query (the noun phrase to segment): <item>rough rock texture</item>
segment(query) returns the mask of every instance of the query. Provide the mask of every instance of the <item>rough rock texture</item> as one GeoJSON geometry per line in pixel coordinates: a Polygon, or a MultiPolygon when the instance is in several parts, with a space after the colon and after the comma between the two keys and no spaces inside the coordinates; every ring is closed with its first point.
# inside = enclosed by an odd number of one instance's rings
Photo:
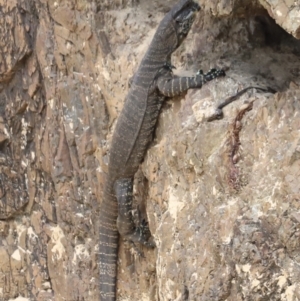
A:
{"type": "Polygon", "coordinates": [[[297,38],[300,39],[300,0],[293,1],[295,0],[285,0],[279,1],[275,0],[259,0],[262,5],[267,9],[271,17],[275,19],[277,23],[281,26],[288,32],[297,38]]]}
{"type": "MultiPolygon", "coordinates": [[[[192,91],[165,104],[160,117],[154,141],[136,178],[136,200],[142,214],[146,215],[157,244],[157,250],[144,250],[144,258],[140,258],[122,242],[120,246],[119,300],[216,300],[220,301],[251,300],[274,300],[293,301],[300,300],[300,224],[300,42],[285,31],[299,38],[299,1],[274,1],[202,0],[202,9],[187,40],[172,58],[178,74],[191,74],[200,68],[206,70],[213,66],[227,68],[227,77],[209,83],[203,89],[192,91]],[[249,85],[268,86],[277,90],[277,94],[249,92],[225,109],[225,119],[209,123],[205,121],[218,103],[249,85]],[[269,15],[285,29],[280,28],[269,15]]],[[[98,300],[97,235],[97,211],[101,201],[110,139],[115,122],[124,102],[129,81],[148,46],[159,20],[175,1],[158,1],[0,0],[0,238],[0,300],[29,301],[98,300]]]]}

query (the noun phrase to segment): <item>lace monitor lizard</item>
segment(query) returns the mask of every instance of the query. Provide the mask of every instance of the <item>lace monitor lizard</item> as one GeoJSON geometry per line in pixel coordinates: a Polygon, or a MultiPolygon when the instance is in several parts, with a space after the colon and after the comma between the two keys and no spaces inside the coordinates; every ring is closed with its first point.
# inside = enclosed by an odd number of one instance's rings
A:
{"type": "Polygon", "coordinates": [[[142,226],[135,225],[132,214],[132,200],[133,178],[143,159],[148,146],[152,139],[162,103],[166,98],[175,96],[191,88],[201,88],[203,84],[215,78],[226,75],[223,70],[211,69],[207,74],[200,71],[193,77],[177,77],[172,74],[171,55],[183,41],[187,35],[195,18],[196,12],[200,10],[200,6],[192,0],[179,0],[165,16],[159,25],[151,43],[134,77],[123,108],[117,121],[111,144],[107,178],[104,190],[103,200],[100,206],[100,238],[99,248],[100,276],[100,301],[116,301],[117,263],[119,234],[128,241],[135,243],[139,243],[148,247],[154,247],[154,244],[146,240],[142,226]]]}

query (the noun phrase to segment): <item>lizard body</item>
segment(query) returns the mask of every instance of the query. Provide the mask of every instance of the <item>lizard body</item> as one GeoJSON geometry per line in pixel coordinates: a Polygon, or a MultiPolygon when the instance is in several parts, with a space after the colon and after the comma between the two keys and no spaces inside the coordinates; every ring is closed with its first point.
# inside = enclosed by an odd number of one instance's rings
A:
{"type": "Polygon", "coordinates": [[[100,240],[99,244],[100,278],[100,301],[116,301],[116,285],[118,244],[119,234],[126,239],[134,243],[140,243],[148,247],[154,247],[153,243],[147,241],[143,234],[143,228],[134,224],[132,214],[132,200],[133,178],[139,166],[152,139],[162,103],[168,97],[176,96],[190,88],[201,88],[203,84],[217,77],[226,75],[223,70],[212,69],[205,75],[201,70],[193,77],[175,77],[172,72],[171,55],[178,47],[186,37],[194,20],[196,12],[200,9],[199,5],[191,0],[180,0],[166,15],[161,22],[145,55],[134,77],[123,108],[117,121],[111,144],[107,178],[104,190],[103,200],[100,206],[100,240]]]}

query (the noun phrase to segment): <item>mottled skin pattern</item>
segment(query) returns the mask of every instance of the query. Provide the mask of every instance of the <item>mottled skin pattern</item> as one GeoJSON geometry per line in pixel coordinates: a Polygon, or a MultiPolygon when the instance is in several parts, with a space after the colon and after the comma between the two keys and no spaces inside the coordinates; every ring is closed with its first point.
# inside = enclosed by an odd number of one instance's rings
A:
{"type": "Polygon", "coordinates": [[[212,69],[205,75],[201,70],[193,77],[175,77],[172,72],[171,55],[178,47],[186,37],[194,20],[196,12],[200,9],[199,5],[190,0],[180,0],[162,20],[146,53],[135,75],[123,109],[118,119],[111,143],[109,167],[103,200],[100,210],[100,243],[99,247],[100,257],[100,301],[116,301],[116,292],[117,258],[119,234],[125,239],[134,243],[140,243],[148,247],[154,247],[153,243],[147,242],[143,235],[143,227],[134,225],[132,214],[132,200],[133,178],[143,159],[148,146],[152,140],[155,127],[162,103],[166,98],[175,96],[191,88],[201,88],[204,83],[225,74],[223,70],[212,69]]]}

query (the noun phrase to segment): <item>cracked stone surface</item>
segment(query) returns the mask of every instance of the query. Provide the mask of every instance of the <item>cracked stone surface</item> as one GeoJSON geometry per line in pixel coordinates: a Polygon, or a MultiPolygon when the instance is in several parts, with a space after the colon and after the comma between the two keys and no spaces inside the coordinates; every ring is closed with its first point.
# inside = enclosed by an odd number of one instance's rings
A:
{"type": "Polygon", "coordinates": [[[262,5],[267,9],[270,15],[276,22],[278,24],[295,37],[300,39],[300,0],[293,1],[295,0],[288,0],[276,1],[272,0],[266,1],[268,0],[259,0],[262,5]]]}
{"type": "MultiPolygon", "coordinates": [[[[201,10],[186,41],[172,57],[178,75],[194,74],[198,69],[207,70],[212,67],[225,68],[227,76],[209,83],[200,90],[193,90],[164,104],[153,142],[136,177],[134,190],[136,205],[148,221],[157,245],[155,250],[143,250],[145,258],[141,258],[121,240],[119,256],[118,300],[247,301],[273,300],[300,301],[300,131],[300,60],[299,1],[254,1],[200,0],[201,10]],[[278,93],[262,93],[253,89],[225,108],[223,119],[208,123],[206,119],[223,100],[250,85],[274,88],[278,93]]],[[[107,166],[110,141],[117,116],[122,108],[130,80],[148,46],[160,20],[175,1],[128,0],[124,1],[40,0],[0,0],[0,268],[0,301],[93,301],[99,299],[98,282],[98,213],[107,166]]]]}

